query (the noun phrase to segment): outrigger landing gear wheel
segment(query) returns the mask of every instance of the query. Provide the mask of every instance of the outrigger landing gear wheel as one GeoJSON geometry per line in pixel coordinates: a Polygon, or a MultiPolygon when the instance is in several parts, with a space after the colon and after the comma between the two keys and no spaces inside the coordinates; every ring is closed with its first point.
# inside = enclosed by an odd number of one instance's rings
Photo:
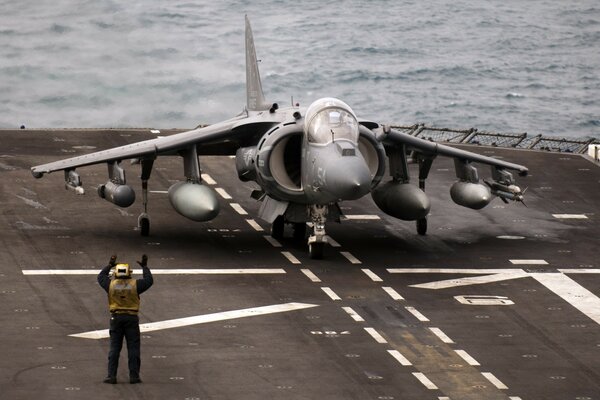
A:
{"type": "Polygon", "coordinates": [[[421,218],[416,221],[417,233],[422,236],[426,235],[427,229],[427,218],[421,218]]]}
{"type": "Polygon", "coordinates": [[[139,216],[138,221],[138,226],[140,230],[142,236],[146,237],[149,236],[150,228],[150,222],[148,216],[145,214],[143,214],[139,216]]]}

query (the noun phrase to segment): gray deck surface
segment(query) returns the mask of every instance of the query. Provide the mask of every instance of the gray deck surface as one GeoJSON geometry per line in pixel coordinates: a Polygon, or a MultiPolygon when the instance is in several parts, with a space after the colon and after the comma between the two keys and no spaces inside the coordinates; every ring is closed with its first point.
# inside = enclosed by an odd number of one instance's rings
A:
{"type": "MultiPolygon", "coordinates": [[[[138,165],[123,164],[139,198],[131,208],[123,210],[97,197],[95,187],[107,181],[106,165],[79,169],[87,194],[81,197],[65,189],[62,172],[35,181],[28,169],[34,165],[153,137],[149,130],[110,131],[78,130],[26,131],[0,131],[0,244],[0,399],[351,399],[600,399],[600,168],[584,156],[482,147],[468,148],[529,166],[530,177],[517,179],[520,187],[528,187],[525,207],[519,204],[504,205],[498,198],[481,212],[459,207],[450,201],[449,188],[455,178],[452,160],[437,158],[425,189],[432,201],[428,236],[418,237],[413,223],[399,221],[380,212],[369,197],[342,204],[345,214],[359,218],[327,225],[328,233],[341,247],[327,247],[324,261],[310,260],[305,245],[286,238],[278,243],[268,240],[269,225],[257,219],[258,203],[249,196],[255,185],[237,180],[233,159],[226,157],[201,157],[201,167],[232,199],[220,197],[221,214],[210,223],[193,223],[171,209],[166,193],[150,193],[151,236],[143,238],[136,229],[141,197],[138,165]],[[122,351],[118,385],[103,385],[109,341],[68,336],[109,327],[106,297],[93,274],[28,275],[30,270],[99,270],[114,252],[123,261],[132,263],[147,252],[151,269],[199,269],[198,274],[155,274],[155,286],[142,296],[141,324],[211,314],[220,320],[142,333],[142,385],[128,384],[126,350],[122,351]],[[298,302],[315,307],[265,314],[251,309],[248,317],[218,313],[298,302]],[[448,280],[431,288],[410,286],[448,280]],[[275,269],[261,274],[247,269],[275,269]],[[231,206],[238,203],[248,215],[231,206]]],[[[184,174],[181,158],[158,158],[150,182],[150,191],[164,191],[184,174]]],[[[490,171],[482,167],[479,174],[487,176],[490,171]]]]}

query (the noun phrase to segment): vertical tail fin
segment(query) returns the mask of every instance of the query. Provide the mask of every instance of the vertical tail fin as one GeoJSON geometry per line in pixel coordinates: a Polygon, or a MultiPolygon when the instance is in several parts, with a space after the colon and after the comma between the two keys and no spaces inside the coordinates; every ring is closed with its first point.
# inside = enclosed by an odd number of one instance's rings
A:
{"type": "Polygon", "coordinates": [[[246,14],[245,19],[246,65],[246,78],[247,100],[247,109],[253,111],[257,111],[269,109],[272,106],[266,102],[264,97],[258,66],[252,31],[248,17],[246,14]]]}

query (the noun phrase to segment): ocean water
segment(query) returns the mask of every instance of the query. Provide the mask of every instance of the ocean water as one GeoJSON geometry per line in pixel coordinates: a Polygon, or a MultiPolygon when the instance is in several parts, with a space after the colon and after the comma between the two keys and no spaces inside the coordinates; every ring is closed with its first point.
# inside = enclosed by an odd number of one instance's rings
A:
{"type": "Polygon", "coordinates": [[[573,137],[600,137],[600,3],[596,0],[567,1],[531,0],[474,1],[410,0],[342,0],[337,2],[274,0],[240,1],[144,0],[118,1],[79,0],[0,0],[0,127],[133,127],[184,128],[226,119],[242,111],[245,101],[244,14],[248,14],[253,28],[265,94],[269,101],[289,104],[293,100],[307,106],[319,97],[332,96],[346,101],[361,118],[387,123],[405,124],[424,123],[435,126],[573,137]]]}

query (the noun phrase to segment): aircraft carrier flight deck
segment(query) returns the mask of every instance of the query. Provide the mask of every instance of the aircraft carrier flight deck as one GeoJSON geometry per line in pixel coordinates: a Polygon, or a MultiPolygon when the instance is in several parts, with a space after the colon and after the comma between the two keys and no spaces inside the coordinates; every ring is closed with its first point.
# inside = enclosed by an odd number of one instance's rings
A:
{"type": "MultiPolygon", "coordinates": [[[[457,206],[450,200],[449,187],[456,179],[452,159],[436,158],[425,188],[432,204],[427,236],[418,236],[414,223],[387,216],[376,207],[370,196],[342,204],[342,223],[328,223],[329,242],[322,260],[311,260],[304,241],[295,241],[290,229],[280,241],[269,236],[269,225],[257,217],[260,203],[250,197],[255,184],[239,182],[232,157],[200,157],[203,181],[218,193],[221,211],[216,220],[197,224],[175,213],[165,191],[184,175],[180,156],[157,158],[149,184],[150,237],[142,237],[137,229],[140,201],[123,210],[98,197],[96,187],[106,181],[106,164],[80,169],[85,196],[65,189],[62,171],[37,180],[31,176],[30,166],[155,137],[149,130],[25,130],[1,131],[0,172],[1,197],[0,308],[1,321],[0,399],[409,399],[600,400],[600,167],[584,155],[469,145],[468,150],[528,166],[530,176],[517,178],[517,184],[525,189],[525,205],[497,200],[479,212],[457,206]],[[125,349],[122,354],[117,385],[105,385],[109,316],[105,292],[97,284],[96,275],[113,254],[133,265],[145,252],[154,275],[155,285],[142,296],[140,319],[142,326],[142,385],[129,385],[125,349]]],[[[129,183],[140,193],[139,165],[124,165],[129,183]]]]}

